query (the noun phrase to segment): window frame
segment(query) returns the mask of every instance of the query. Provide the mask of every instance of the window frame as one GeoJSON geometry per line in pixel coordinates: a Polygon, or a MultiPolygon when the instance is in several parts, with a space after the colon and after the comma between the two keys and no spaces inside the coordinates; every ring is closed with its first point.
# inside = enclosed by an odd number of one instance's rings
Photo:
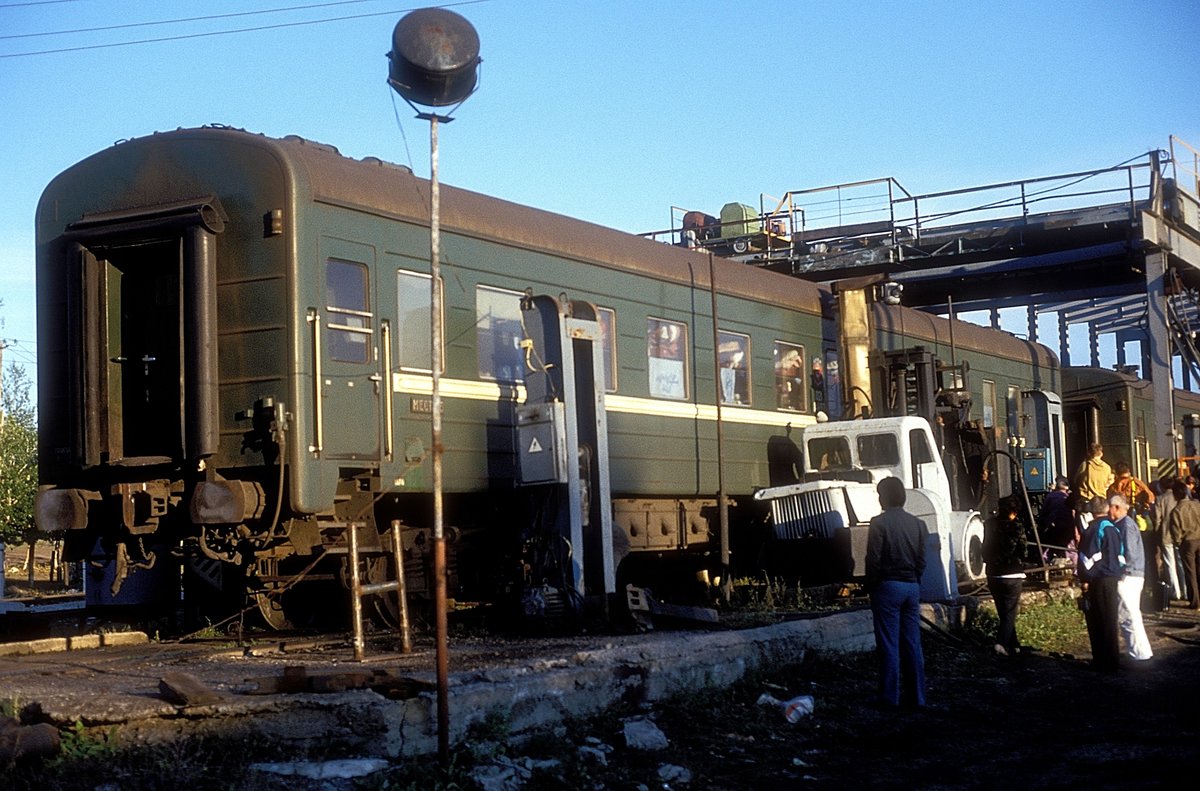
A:
{"type": "Polygon", "coordinates": [[[779,411],[805,413],[809,410],[809,381],[806,345],[775,339],[773,343],[773,366],[775,401],[775,409],[779,411]],[[798,377],[789,377],[798,380],[798,386],[784,388],[787,378],[783,376],[784,361],[792,351],[797,351],[799,362],[798,377]],[[788,405],[784,401],[794,402],[798,390],[800,406],[788,405]],[[788,349],[781,354],[781,350],[784,346],[788,349]]]}
{"type": "Polygon", "coordinates": [[[1017,437],[1021,435],[1021,414],[1023,405],[1021,389],[1016,385],[1008,384],[1006,388],[1006,424],[1010,436],[1017,437]]]}
{"type": "Polygon", "coordinates": [[[371,309],[371,294],[370,267],[365,263],[339,256],[326,256],[325,263],[324,305],[326,314],[325,353],[331,361],[352,364],[374,364],[373,342],[374,338],[374,313],[371,309]],[[339,289],[331,287],[331,276],[339,267],[360,272],[361,278],[363,308],[333,303],[339,289]],[[344,349],[357,349],[358,343],[362,343],[361,356],[349,357],[343,355],[344,349]],[[352,323],[357,319],[361,324],[352,323]]]}
{"type": "Polygon", "coordinates": [[[753,403],[752,350],[752,340],[750,334],[718,329],[717,335],[718,341],[718,374],[720,381],[721,406],[750,407],[753,403]],[[742,366],[725,365],[722,357],[724,348],[730,343],[738,343],[737,353],[741,354],[742,366]],[[727,370],[734,371],[732,387],[732,398],[726,398],[725,375],[721,372],[727,370]],[[739,400],[738,395],[744,393],[744,400],[739,400]]]}
{"type": "Polygon", "coordinates": [[[985,379],[981,381],[981,420],[984,428],[995,428],[996,401],[996,384],[993,380],[985,379]]]}
{"type": "Polygon", "coordinates": [[[597,322],[600,332],[600,342],[605,378],[605,392],[610,394],[618,391],[618,374],[616,332],[616,309],[596,306],[597,322]]]}
{"type": "MultiPolygon", "coordinates": [[[[519,375],[513,378],[502,377],[498,372],[485,373],[483,366],[483,347],[480,341],[480,335],[483,330],[483,321],[487,316],[480,314],[480,294],[486,292],[495,295],[511,296],[515,298],[516,310],[516,319],[496,314],[490,314],[502,320],[516,321],[521,328],[518,339],[524,338],[524,327],[520,305],[525,293],[477,282],[475,286],[475,315],[477,376],[482,380],[495,382],[508,385],[519,385],[524,383],[525,371],[524,359],[518,346],[514,351],[516,358],[516,365],[519,375]]],[[[493,333],[492,354],[493,368],[503,368],[495,364],[501,362],[494,356],[497,345],[494,340],[494,330],[489,326],[488,331],[493,333]]]]}
{"type": "Polygon", "coordinates": [[[646,346],[648,387],[650,397],[676,401],[689,401],[689,380],[688,323],[652,316],[647,317],[646,346]],[[681,393],[675,394],[656,386],[656,382],[665,382],[678,379],[681,393]],[[657,340],[663,328],[676,327],[680,330],[676,337],[663,341],[657,340]],[[656,355],[654,351],[663,349],[664,345],[677,348],[672,357],[656,355]],[[679,364],[680,371],[671,371],[667,370],[669,364],[679,364]],[[655,360],[662,361],[656,364],[655,360]]]}
{"type": "MultiPolygon", "coordinates": [[[[431,273],[398,268],[396,270],[397,308],[395,336],[396,358],[395,362],[397,370],[405,372],[432,374],[432,370],[428,365],[418,366],[405,364],[404,351],[411,344],[405,343],[405,336],[402,330],[402,317],[401,310],[404,303],[402,283],[404,276],[423,280],[425,299],[423,303],[431,313],[431,292],[430,283],[432,279],[431,273]]],[[[442,313],[439,319],[442,329],[441,335],[443,342],[440,351],[440,370],[444,371],[446,366],[445,345],[445,304],[444,279],[439,279],[439,289],[441,293],[441,303],[442,313]]],[[[431,361],[428,351],[432,343],[431,333],[427,332],[422,341],[427,360],[431,361]]],[[[412,293],[418,293],[419,289],[412,289],[412,293]]]]}

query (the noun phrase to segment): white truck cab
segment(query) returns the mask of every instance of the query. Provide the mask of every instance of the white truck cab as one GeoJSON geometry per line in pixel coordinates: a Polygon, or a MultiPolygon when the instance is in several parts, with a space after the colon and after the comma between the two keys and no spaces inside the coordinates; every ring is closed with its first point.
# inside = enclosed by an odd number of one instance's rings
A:
{"type": "Polygon", "coordinates": [[[882,478],[895,476],[905,482],[907,494],[906,510],[924,520],[932,537],[922,595],[929,601],[956,597],[958,580],[976,581],[984,576],[982,556],[983,523],[978,511],[953,511],[950,484],[929,423],[922,417],[903,416],[820,423],[804,427],[801,439],[804,462],[804,482],[758,490],[754,498],[770,504],[775,541],[830,539],[849,548],[854,578],[865,575],[866,534],[870,519],[881,512],[875,487],[882,478]],[[849,542],[837,531],[849,532],[849,542]]]}

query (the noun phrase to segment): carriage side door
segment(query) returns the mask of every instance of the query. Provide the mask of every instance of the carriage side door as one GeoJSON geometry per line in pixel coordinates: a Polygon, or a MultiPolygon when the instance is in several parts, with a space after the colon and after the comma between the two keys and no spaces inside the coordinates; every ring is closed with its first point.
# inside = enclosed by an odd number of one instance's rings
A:
{"type": "Polygon", "coordinates": [[[323,323],[318,409],[323,413],[323,455],[329,459],[380,460],[380,423],[382,388],[379,335],[376,305],[375,253],[372,248],[345,240],[322,239],[323,299],[322,317],[323,323]]]}

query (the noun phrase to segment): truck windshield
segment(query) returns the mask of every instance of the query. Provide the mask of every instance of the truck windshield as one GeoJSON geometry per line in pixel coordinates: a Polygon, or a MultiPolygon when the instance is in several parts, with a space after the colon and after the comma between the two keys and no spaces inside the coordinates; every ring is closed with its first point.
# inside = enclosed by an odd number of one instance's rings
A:
{"type": "Polygon", "coordinates": [[[808,452],[807,456],[819,471],[838,470],[851,470],[851,457],[849,445],[845,437],[819,437],[808,441],[808,452]]]}
{"type": "Polygon", "coordinates": [[[861,435],[857,440],[858,453],[861,463],[865,467],[894,467],[899,463],[900,459],[898,444],[895,434],[886,433],[882,434],[861,435]]]}

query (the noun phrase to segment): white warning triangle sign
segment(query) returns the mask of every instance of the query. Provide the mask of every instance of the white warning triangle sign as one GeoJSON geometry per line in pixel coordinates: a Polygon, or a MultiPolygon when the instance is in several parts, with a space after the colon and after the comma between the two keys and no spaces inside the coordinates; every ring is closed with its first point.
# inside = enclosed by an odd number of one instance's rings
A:
{"type": "Polygon", "coordinates": [[[536,437],[533,437],[528,450],[528,453],[535,453],[542,452],[543,448],[536,437]]]}

